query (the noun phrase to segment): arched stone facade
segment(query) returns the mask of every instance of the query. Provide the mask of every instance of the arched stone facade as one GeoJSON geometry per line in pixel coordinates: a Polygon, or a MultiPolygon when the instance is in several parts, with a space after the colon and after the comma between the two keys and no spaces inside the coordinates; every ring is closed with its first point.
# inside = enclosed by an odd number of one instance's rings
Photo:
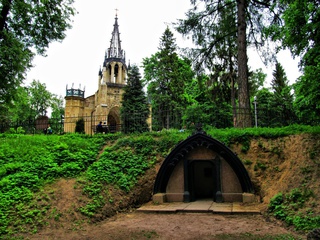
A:
{"type": "Polygon", "coordinates": [[[187,202],[202,199],[210,199],[217,202],[250,202],[254,201],[254,190],[249,176],[244,166],[239,158],[227,146],[203,132],[199,131],[182,142],[177,145],[165,159],[157,175],[154,187],[154,201],[159,202],[167,201],[170,202],[182,201],[187,202]]]}

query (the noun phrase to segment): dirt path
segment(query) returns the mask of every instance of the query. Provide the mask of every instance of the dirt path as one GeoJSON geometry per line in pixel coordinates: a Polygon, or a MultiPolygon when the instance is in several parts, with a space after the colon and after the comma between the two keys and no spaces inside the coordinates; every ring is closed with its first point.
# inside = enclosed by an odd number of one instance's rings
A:
{"type": "Polygon", "coordinates": [[[72,229],[63,227],[55,229],[48,229],[31,236],[25,236],[30,239],[53,240],[63,239],[68,240],[91,240],[110,239],[114,240],[129,239],[220,239],[259,239],[260,235],[265,237],[260,239],[275,239],[274,235],[281,235],[281,239],[293,239],[285,236],[292,235],[295,239],[307,239],[303,236],[298,236],[282,227],[274,222],[266,221],[264,217],[260,215],[220,215],[205,213],[187,213],[161,214],[132,212],[127,214],[119,214],[107,220],[95,225],[80,224],[72,229]]]}

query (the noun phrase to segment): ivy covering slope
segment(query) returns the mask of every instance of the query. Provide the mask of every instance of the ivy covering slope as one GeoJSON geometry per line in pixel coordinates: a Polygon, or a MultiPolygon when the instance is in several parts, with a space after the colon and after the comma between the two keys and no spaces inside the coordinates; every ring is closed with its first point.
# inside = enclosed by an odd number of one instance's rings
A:
{"type": "Polygon", "coordinates": [[[16,225],[21,222],[16,218],[26,218],[26,221],[32,221],[33,215],[45,214],[43,208],[26,214],[23,209],[33,198],[33,193],[36,192],[47,183],[61,177],[73,177],[86,170],[95,160],[104,143],[104,138],[94,138],[78,135],[71,135],[59,136],[53,135],[41,136],[13,135],[0,135],[0,217],[0,234],[11,232],[9,226],[16,222],[16,225]]]}

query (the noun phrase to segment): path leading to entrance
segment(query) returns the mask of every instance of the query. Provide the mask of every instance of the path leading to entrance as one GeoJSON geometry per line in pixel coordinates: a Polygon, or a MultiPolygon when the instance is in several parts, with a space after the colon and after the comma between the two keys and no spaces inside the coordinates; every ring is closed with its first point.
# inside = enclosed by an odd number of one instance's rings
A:
{"type": "Polygon", "coordinates": [[[260,214],[261,212],[259,208],[259,204],[255,203],[249,203],[251,204],[243,203],[218,203],[208,200],[198,201],[186,203],[182,202],[174,202],[158,204],[155,204],[151,202],[144,205],[136,211],[143,212],[153,212],[166,213],[185,212],[189,212],[202,213],[209,212],[223,214],[260,214]]]}

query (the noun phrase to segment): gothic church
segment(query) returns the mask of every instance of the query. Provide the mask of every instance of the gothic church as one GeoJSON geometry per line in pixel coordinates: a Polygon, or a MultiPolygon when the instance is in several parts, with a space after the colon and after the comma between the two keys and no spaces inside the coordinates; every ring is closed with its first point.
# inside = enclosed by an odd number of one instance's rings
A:
{"type": "Polygon", "coordinates": [[[97,85],[98,89],[95,94],[85,98],[84,95],[84,90],[71,88],[66,87],[64,126],[64,132],[75,132],[76,122],[83,118],[85,124],[84,129],[86,134],[92,134],[95,130],[94,128],[100,121],[104,124],[109,126],[112,131],[117,131],[121,123],[120,116],[120,108],[125,85],[126,85],[126,80],[128,68],[126,64],[125,53],[121,47],[120,35],[117,15],[116,15],[110,43],[110,47],[106,51],[102,67],[99,70],[97,85]]]}

